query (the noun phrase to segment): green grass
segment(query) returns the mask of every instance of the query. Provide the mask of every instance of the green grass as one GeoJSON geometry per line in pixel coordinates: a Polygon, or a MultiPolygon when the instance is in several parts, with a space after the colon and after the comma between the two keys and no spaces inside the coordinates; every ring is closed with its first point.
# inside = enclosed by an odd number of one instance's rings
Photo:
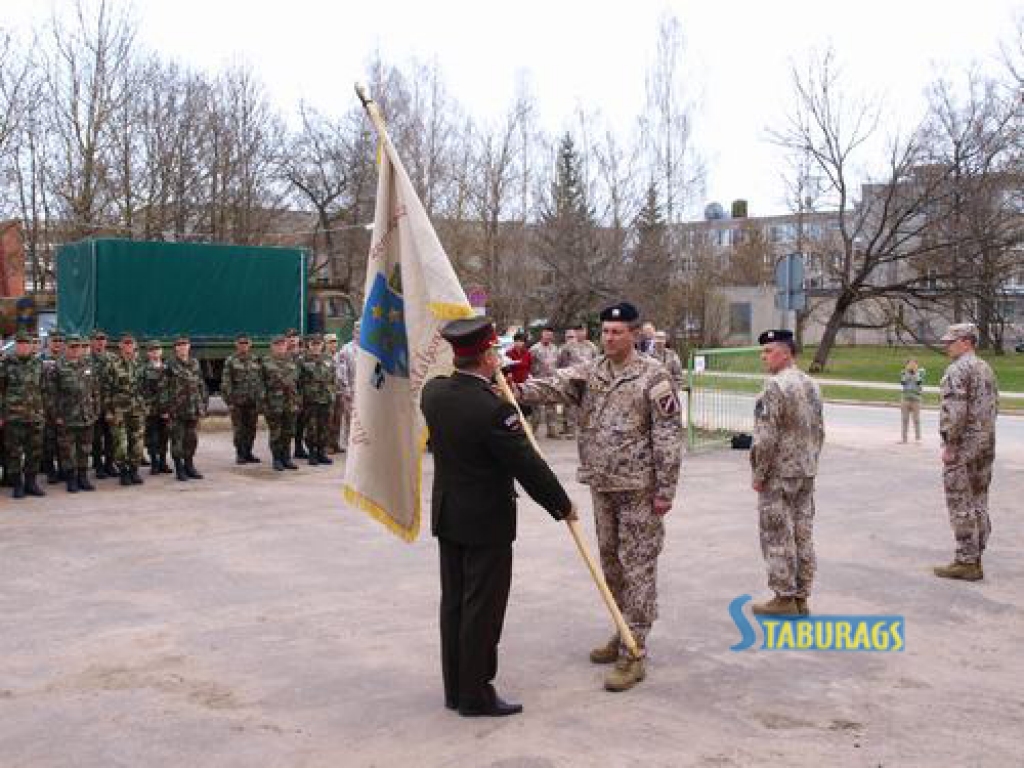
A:
{"type": "MultiPolygon", "coordinates": [[[[926,369],[925,385],[937,385],[949,361],[945,356],[923,347],[885,347],[860,346],[856,347],[837,347],[833,349],[826,370],[815,376],[823,379],[827,378],[898,383],[900,373],[906,359],[913,357],[926,369]]],[[[1024,392],[1024,354],[1011,352],[1001,356],[984,353],[980,355],[989,362],[995,373],[1001,390],[1009,392],[1024,392]]],[[[799,361],[802,368],[808,368],[816,351],[814,347],[808,346],[803,350],[799,361]]]]}

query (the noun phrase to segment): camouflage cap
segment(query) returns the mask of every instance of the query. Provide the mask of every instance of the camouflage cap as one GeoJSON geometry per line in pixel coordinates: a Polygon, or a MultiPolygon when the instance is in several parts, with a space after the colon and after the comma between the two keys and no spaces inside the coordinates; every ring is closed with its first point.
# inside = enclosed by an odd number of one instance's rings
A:
{"type": "Polygon", "coordinates": [[[146,348],[149,350],[158,349],[162,349],[162,342],[158,339],[151,339],[146,343],[146,348]]]}
{"type": "Polygon", "coordinates": [[[277,345],[282,344],[287,342],[287,339],[285,335],[280,334],[273,337],[271,341],[271,345],[277,345]]]}
{"type": "Polygon", "coordinates": [[[24,343],[31,342],[35,339],[31,334],[24,330],[18,330],[15,335],[15,341],[19,343],[24,343]]]}
{"type": "Polygon", "coordinates": [[[323,336],[323,339],[325,342],[338,341],[338,337],[336,333],[328,333],[323,336]]]}
{"type": "Polygon", "coordinates": [[[91,338],[94,340],[106,340],[107,336],[105,332],[101,329],[98,328],[92,331],[91,338]]]}
{"type": "Polygon", "coordinates": [[[174,344],[175,346],[183,344],[190,344],[190,338],[185,335],[180,335],[175,339],[174,344]]]}
{"type": "Polygon", "coordinates": [[[320,344],[324,342],[324,337],[320,334],[310,334],[306,336],[305,340],[307,344],[320,344]]]}
{"type": "Polygon", "coordinates": [[[129,332],[123,332],[120,337],[120,343],[134,342],[135,340],[134,336],[129,332]]]}
{"type": "Polygon", "coordinates": [[[61,342],[65,341],[65,337],[63,333],[59,331],[53,331],[49,336],[49,342],[61,342]]]}
{"type": "Polygon", "coordinates": [[[290,328],[286,330],[284,335],[289,338],[299,337],[299,333],[295,328],[290,328]]]}
{"type": "Polygon", "coordinates": [[[79,335],[75,334],[70,334],[65,337],[65,341],[68,346],[80,346],[86,343],[82,339],[79,335]]]}
{"type": "Polygon", "coordinates": [[[236,342],[241,342],[245,341],[246,342],[250,341],[250,336],[246,333],[237,333],[235,339],[236,342]]]}
{"type": "Polygon", "coordinates": [[[970,339],[974,341],[978,340],[978,330],[976,325],[972,323],[960,323],[956,324],[951,324],[944,335],[940,338],[940,342],[945,343],[949,343],[963,339],[970,339]]]}

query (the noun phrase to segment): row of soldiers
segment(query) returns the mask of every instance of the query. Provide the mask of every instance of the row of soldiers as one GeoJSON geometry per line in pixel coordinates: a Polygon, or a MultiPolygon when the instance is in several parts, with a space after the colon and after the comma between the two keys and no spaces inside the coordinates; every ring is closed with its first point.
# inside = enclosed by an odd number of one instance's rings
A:
{"type": "Polygon", "coordinates": [[[95,331],[90,340],[54,333],[46,355],[37,354],[37,341],[22,331],[16,336],[14,352],[0,361],[0,426],[3,430],[5,480],[13,487],[13,498],[45,495],[36,478],[42,469],[52,482],[66,482],[69,493],[95,490],[88,475],[90,456],[96,479],[119,477],[122,485],[142,484],[139,472],[145,443],[152,473],[170,473],[166,457],[169,444],[178,479],[202,479],[194,464],[199,419],[206,413],[208,395],[198,362],[191,357],[189,338],[181,337],[174,342],[174,357],[165,365],[160,341],[149,341],[145,363],[138,359],[135,337],[126,333],[120,338],[117,353],[107,352],[108,337],[103,331],[95,331]]]}

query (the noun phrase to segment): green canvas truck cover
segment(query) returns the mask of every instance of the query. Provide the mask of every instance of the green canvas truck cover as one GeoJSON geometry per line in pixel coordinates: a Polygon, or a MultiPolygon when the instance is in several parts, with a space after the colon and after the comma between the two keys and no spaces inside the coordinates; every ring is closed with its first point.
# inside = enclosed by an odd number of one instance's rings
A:
{"type": "Polygon", "coordinates": [[[305,316],[306,252],[300,249],[248,246],[133,241],[113,239],[96,239],[65,245],[57,253],[57,303],[59,327],[67,333],[87,334],[97,327],[112,335],[127,332],[148,337],[168,337],[182,333],[199,339],[231,338],[240,331],[256,336],[269,336],[293,327],[303,332],[305,316]]]}

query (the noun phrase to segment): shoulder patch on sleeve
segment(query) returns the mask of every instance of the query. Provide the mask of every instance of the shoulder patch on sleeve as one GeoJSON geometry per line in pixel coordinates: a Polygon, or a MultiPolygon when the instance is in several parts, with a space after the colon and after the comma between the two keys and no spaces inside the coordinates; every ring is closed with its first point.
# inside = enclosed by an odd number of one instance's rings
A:
{"type": "Polygon", "coordinates": [[[523,432],[523,427],[519,413],[515,411],[513,411],[502,418],[501,424],[505,431],[512,433],[519,433],[523,432]]]}
{"type": "Polygon", "coordinates": [[[672,384],[666,380],[661,380],[651,388],[650,395],[658,410],[664,416],[671,416],[679,411],[679,405],[677,397],[672,384]]]}

